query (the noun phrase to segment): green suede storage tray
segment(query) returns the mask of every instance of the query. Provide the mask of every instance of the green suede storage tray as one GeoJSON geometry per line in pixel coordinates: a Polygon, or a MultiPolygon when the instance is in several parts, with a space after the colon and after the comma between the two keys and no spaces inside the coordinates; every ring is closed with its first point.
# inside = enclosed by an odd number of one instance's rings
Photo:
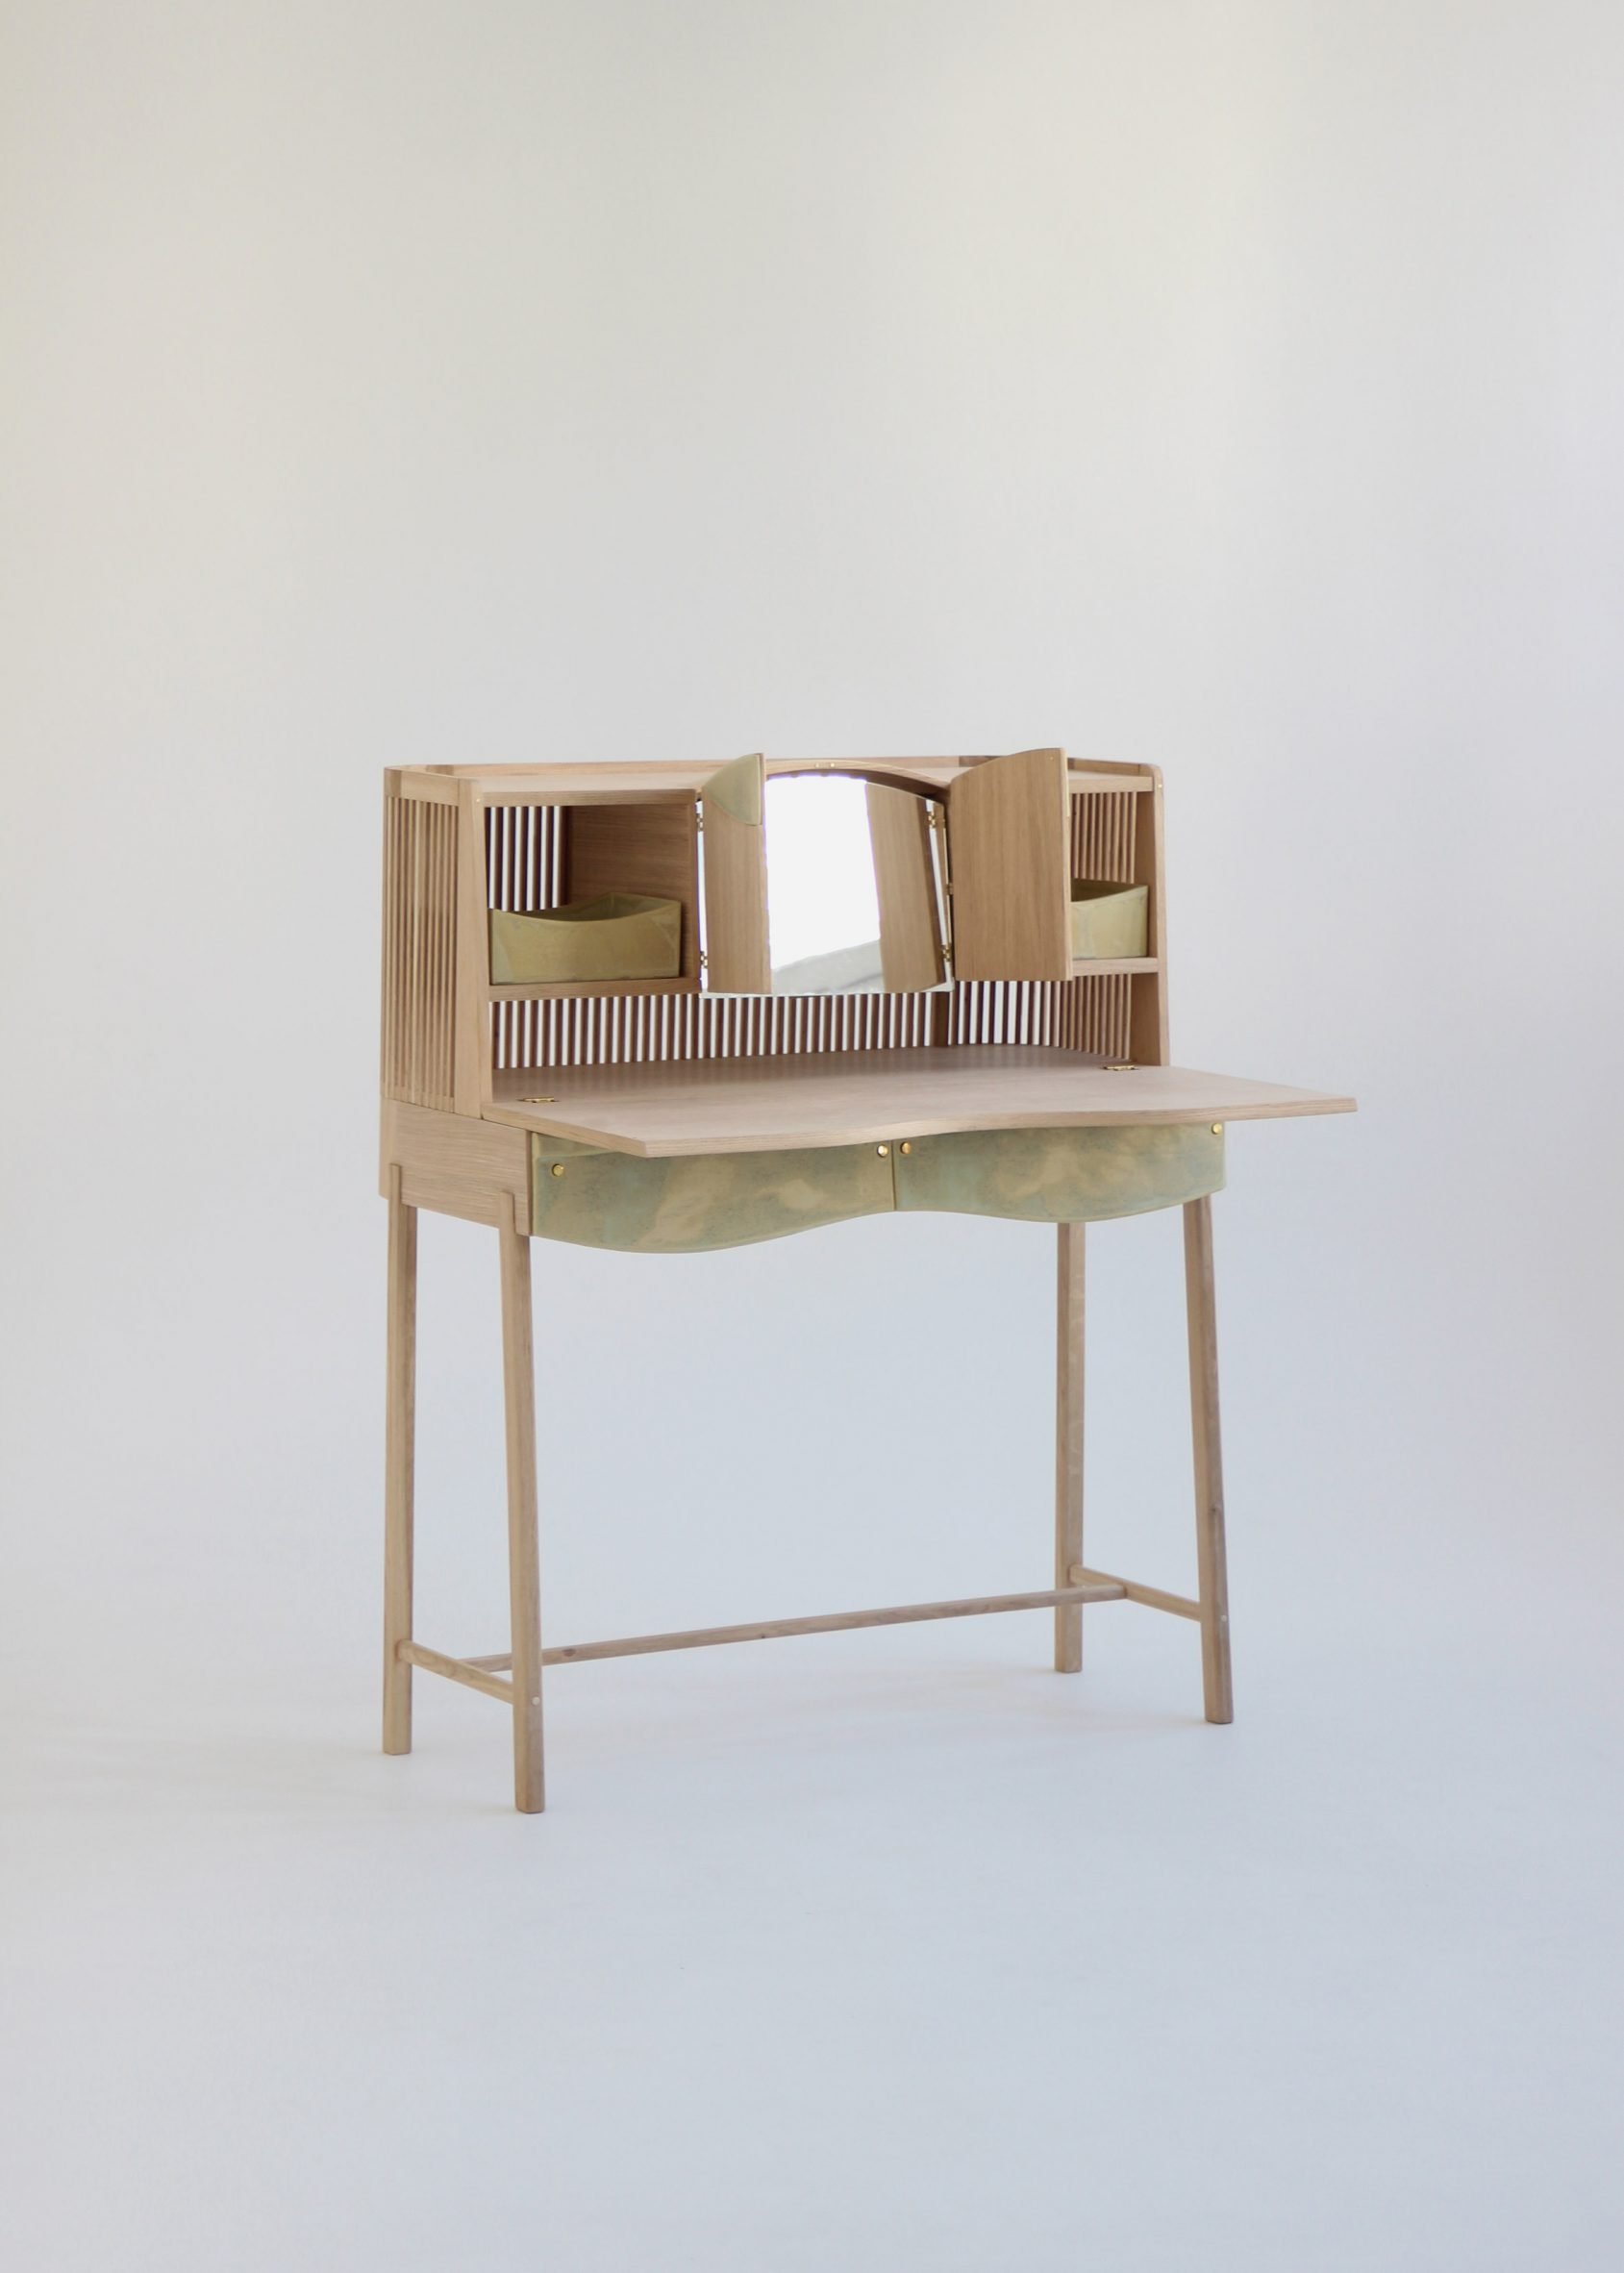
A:
{"type": "Polygon", "coordinates": [[[1139,959],[1148,953],[1148,886],[1073,879],[1070,887],[1071,950],[1076,960],[1139,959]]]}
{"type": "Polygon", "coordinates": [[[682,902],[627,893],[612,893],[538,913],[492,910],[489,914],[490,975],[492,984],[568,983],[677,977],[681,971],[682,902]]]}
{"type": "Polygon", "coordinates": [[[1103,1220],[1181,1204],[1222,1188],[1225,1143],[1221,1128],[1198,1124],[962,1133],[864,1145],[652,1159],[601,1150],[537,1133],[532,1137],[533,1235],[569,1243],[633,1252],[688,1253],[760,1241],[864,1214],[917,1211],[949,1211],[1042,1222],[1103,1220]]]}

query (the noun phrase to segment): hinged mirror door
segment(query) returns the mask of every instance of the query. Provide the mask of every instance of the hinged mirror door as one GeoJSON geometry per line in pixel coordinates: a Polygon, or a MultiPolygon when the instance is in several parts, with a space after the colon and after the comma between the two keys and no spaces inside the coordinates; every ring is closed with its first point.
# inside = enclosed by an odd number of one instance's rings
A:
{"type": "Polygon", "coordinates": [[[912,792],[870,782],[866,787],[866,802],[877,892],[883,979],[887,990],[903,991],[930,989],[945,977],[940,917],[931,842],[931,802],[912,792]]]}
{"type": "Polygon", "coordinates": [[[1041,749],[993,759],[969,768],[953,783],[948,799],[954,976],[959,980],[1068,980],[1073,974],[1069,900],[1069,798],[1065,754],[1062,749],[1041,749]]]}
{"type": "Polygon", "coordinates": [[[707,983],[712,991],[759,993],[771,991],[771,967],[768,942],[764,810],[764,760],[758,753],[733,762],[713,775],[701,792],[707,983]]]}

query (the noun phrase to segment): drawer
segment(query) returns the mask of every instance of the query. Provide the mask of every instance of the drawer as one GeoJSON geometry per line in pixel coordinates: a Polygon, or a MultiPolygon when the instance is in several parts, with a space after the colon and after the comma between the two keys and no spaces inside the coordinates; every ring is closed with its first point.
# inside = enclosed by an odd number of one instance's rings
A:
{"type": "Polygon", "coordinates": [[[765,1240],[874,1212],[931,1211],[1046,1222],[1101,1220],[1178,1205],[1220,1188],[1224,1180],[1224,1135],[1206,1124],[959,1133],[875,1144],[650,1160],[537,1135],[532,1138],[533,1234],[570,1243],[634,1252],[690,1253],[765,1240]]]}
{"type": "Polygon", "coordinates": [[[955,1212],[1048,1222],[1102,1220],[1177,1205],[1220,1189],[1224,1181],[1224,1136],[1206,1123],[973,1132],[912,1138],[893,1148],[897,1209],[955,1212]]]}
{"type": "Polygon", "coordinates": [[[868,1213],[889,1211],[894,1205],[891,1161],[873,1145],[656,1159],[594,1150],[537,1134],[533,1139],[533,1236],[583,1245],[646,1253],[688,1253],[766,1240],[868,1213]]]}

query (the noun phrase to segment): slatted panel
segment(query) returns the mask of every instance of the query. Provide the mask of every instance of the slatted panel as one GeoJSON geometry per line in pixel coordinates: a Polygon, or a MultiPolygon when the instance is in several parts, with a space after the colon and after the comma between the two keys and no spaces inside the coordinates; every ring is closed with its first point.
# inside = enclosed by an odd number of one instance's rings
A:
{"type": "MultiPolygon", "coordinates": [[[[1112,883],[1137,882],[1137,831],[1140,798],[1136,792],[1087,791],[1071,798],[1070,872],[1074,878],[1112,883]]],[[[1123,1061],[1132,1059],[1132,976],[1118,974],[1077,979],[1061,990],[1059,1045],[1123,1061]]],[[[1155,987],[1155,979],[1143,979],[1140,986],[1155,987]]]]}
{"type": "Polygon", "coordinates": [[[1079,978],[1058,991],[1064,997],[1059,1046],[1127,1062],[1131,1057],[1131,1008],[1134,978],[1125,974],[1079,978]]]}
{"type": "Polygon", "coordinates": [[[1027,1043],[1115,1057],[1127,1056],[1131,979],[1119,974],[1063,982],[987,982],[958,986],[945,998],[927,992],[789,996],[707,996],[694,993],[587,997],[499,1003],[494,1009],[497,1069],[702,1060],[929,1046],[938,1002],[947,1004],[946,1043],[1027,1043]]]}
{"type": "Polygon", "coordinates": [[[1071,798],[1070,874],[1075,878],[1110,882],[1135,882],[1136,836],[1138,796],[1133,793],[1083,792],[1071,798]]]}
{"type": "Polygon", "coordinates": [[[387,800],[384,895],[383,1013],[383,1087],[392,1099],[445,1111],[453,1110],[453,1000],[454,996],[456,808],[392,796],[387,800]]]}
{"type": "MultiPolygon", "coordinates": [[[[979,982],[954,986],[945,996],[924,992],[788,996],[666,994],[591,996],[497,1003],[492,1017],[494,1066],[506,1069],[788,1055],[980,1042],[1028,1043],[1119,1058],[1129,1055],[1131,983],[1126,975],[1106,975],[1058,982],[979,982]]],[[[487,895],[491,907],[535,912],[562,904],[565,809],[543,806],[489,807],[486,815],[487,895]]],[[[1071,862],[1073,873],[1109,881],[1133,880],[1137,796],[1091,791],[1072,798],[1071,862]]]]}
{"type": "Polygon", "coordinates": [[[1068,982],[985,982],[962,984],[953,989],[953,1016],[947,1039],[953,1043],[1025,1043],[1120,1058],[1128,1056],[1132,978],[1124,973],[1080,977],[1068,982]]]}
{"type": "Polygon", "coordinates": [[[922,1046],[931,1039],[934,996],[924,992],[796,996],[710,996],[687,992],[503,1002],[495,1006],[495,1062],[498,1068],[703,1060],[922,1046]]]}
{"type": "Polygon", "coordinates": [[[494,806],[486,808],[486,839],[487,904],[491,909],[535,913],[562,905],[563,893],[564,808],[534,805],[528,806],[494,806]]]}

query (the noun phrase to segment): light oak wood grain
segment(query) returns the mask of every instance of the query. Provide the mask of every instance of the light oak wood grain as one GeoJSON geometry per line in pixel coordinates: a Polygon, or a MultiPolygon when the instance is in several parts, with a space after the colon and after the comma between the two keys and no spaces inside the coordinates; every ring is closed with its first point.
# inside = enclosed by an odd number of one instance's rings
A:
{"type": "Polygon", "coordinates": [[[558,1068],[546,1074],[552,1105],[522,1105],[522,1091],[537,1085],[534,1072],[500,1075],[489,1116],[593,1145],[649,1158],[879,1141],[960,1130],[1155,1124],[1287,1117],[1352,1111],[1349,1097],[1171,1067],[1138,1067],[1112,1073],[1071,1053],[1025,1045],[988,1044],[762,1059],[558,1068]]]}
{"type": "MultiPolygon", "coordinates": [[[[1072,1567],[1082,1561],[1084,1526],[1084,1412],[1086,1226],[1079,1221],[1057,1226],[1057,1360],[1055,1556],[1057,1588],[1073,1586],[1072,1567]]],[[[1080,1673],[1083,1661],[1083,1623],[1080,1604],[1057,1609],[1055,1628],[1055,1670],[1080,1673]]]]}
{"type": "Polygon", "coordinates": [[[1067,1576],[1071,1584],[1110,1583],[1120,1586],[1125,1598],[1133,1602],[1196,1622],[1203,1616],[1199,1601],[1104,1572],[1085,1564],[1071,1566],[1067,1576]]]}
{"type": "Polygon", "coordinates": [[[940,984],[944,971],[939,916],[931,852],[930,804],[918,795],[870,783],[865,792],[879,912],[882,968],[886,987],[894,990],[929,989],[940,984]]]}
{"type": "Polygon", "coordinates": [[[1070,787],[1063,750],[1050,749],[1019,753],[966,771],[952,784],[948,798],[948,833],[951,846],[954,975],[959,980],[1067,980],[1073,974],[1069,894],[1070,787]]]}
{"type": "MultiPolygon", "coordinates": [[[[542,800],[559,805],[684,803],[697,796],[717,769],[716,760],[493,766],[479,765],[391,769],[392,794],[454,803],[462,785],[469,785],[487,805],[522,804],[542,800]]],[[[932,794],[943,792],[962,774],[994,761],[991,757],[880,756],[864,757],[764,757],[765,775],[838,772],[932,794]]],[[[1150,788],[1153,768],[1073,759],[1068,769],[1073,789],[1138,790],[1150,788]]]]}
{"type": "MultiPolygon", "coordinates": [[[[397,1650],[404,1671],[415,1666],[434,1673],[510,1705],[513,1702],[514,1686],[512,1681],[474,1661],[450,1656],[414,1642],[403,1641],[397,1650]]],[[[511,1657],[504,1657],[502,1663],[511,1663],[511,1657]]]]}
{"type": "MultiPolygon", "coordinates": [[[[757,759],[716,789],[713,764],[656,760],[611,765],[396,767],[386,776],[381,1169],[389,1210],[386,1433],[384,1745],[411,1748],[413,1668],[433,1671],[511,1707],[515,1806],[538,1813],[544,1802],[541,1680],[544,1665],[1036,1608],[1053,1610],[1056,1668],[1081,1669],[1083,1605],[1125,1598],[1199,1625],[1207,1718],[1233,1717],[1210,1200],[1229,1122],[1352,1111],[1350,1097],[1178,1068],[1169,1063],[1163,801],[1156,768],[1066,758],[1057,747],[1006,757],[757,759]],[[591,1206],[590,1179],[654,1175],[718,1194],[787,1191],[764,1236],[829,1215],[814,1205],[837,1147],[861,1151],[892,1205],[1057,1217],[1055,1586],[1036,1591],[541,1646],[530,1231],[567,1236],[568,1178],[592,1244],[716,1245],[712,1223],[632,1237],[591,1206]],[[1183,1208],[1199,1583],[1195,1599],[1092,1569],[1083,1539],[1085,1212],[1110,1214],[1130,1199],[1183,1208]],[[412,1586],[417,1209],[424,1207],[495,1227],[500,1265],[512,1647],[494,1658],[450,1657],[414,1640],[412,1586]],[[771,995],[762,785],[774,774],[853,774],[868,783],[888,994],[802,1003],[771,995]],[[685,912],[681,980],[569,988],[491,987],[487,910],[540,909],[613,890],[679,900],[685,912]],[[1071,955],[1070,877],[1147,886],[1146,955],[1080,962],[1071,955]],[[1208,1148],[1199,1173],[1127,1186],[1093,1156],[1208,1148]],[[697,825],[704,809],[704,916],[712,993],[699,991],[697,825]],[[943,916],[957,935],[957,985],[941,988],[943,916]],[[534,1211],[532,1174],[545,1172],[546,1225],[534,1211]],[[932,853],[928,800],[950,813],[932,853]],[[750,1154],[783,1155],[752,1178],[750,1154]]],[[[718,1231],[757,1236],[744,1213],[718,1231]]]]}
{"type": "Polygon", "coordinates": [[[541,1683],[542,1663],[539,1591],[533,1326],[530,1243],[511,1204],[508,1222],[499,1229],[512,1639],[514,1803],[519,1812],[537,1813],[544,1808],[541,1683]]]}
{"type": "Polygon", "coordinates": [[[705,948],[709,987],[714,992],[763,993],[771,991],[765,840],[761,758],[738,760],[707,787],[700,799],[704,824],[705,948]],[[754,769],[749,788],[757,819],[742,818],[728,807],[739,802],[738,777],[743,768],[754,769]]]}
{"type": "Polygon", "coordinates": [[[385,800],[382,987],[382,1088],[385,1096],[449,1110],[453,1103],[453,1002],[457,820],[455,808],[392,796],[385,800]]]}
{"type": "Polygon", "coordinates": [[[1154,963],[1153,971],[1133,980],[1128,1054],[1137,1063],[1165,1065],[1170,1059],[1167,971],[1163,794],[1159,773],[1148,795],[1138,800],[1133,862],[1133,881],[1148,886],[1147,951],[1154,963]]]}
{"type": "Polygon", "coordinates": [[[465,783],[460,787],[456,864],[454,1107],[457,1112],[477,1117],[488,1096],[490,1078],[489,1013],[485,991],[489,982],[487,873],[484,833],[484,808],[472,785],[465,783]]]}
{"type": "MultiPolygon", "coordinates": [[[[543,1653],[548,1666],[741,1642],[992,1614],[1121,1599],[1125,1591],[1117,1581],[1091,1581],[1049,1589],[849,1611],[630,1636],[551,1648],[543,1653]]],[[[500,1657],[479,1660],[481,1666],[498,1666],[508,1661],[500,1657]]]]}
{"type": "Polygon", "coordinates": [[[385,1570],[383,1751],[401,1756],[412,1749],[412,1681],[410,1664],[401,1658],[401,1645],[411,1639],[412,1618],[417,1212],[403,1197],[402,1171],[398,1165],[390,1170],[387,1188],[388,1215],[385,1506],[385,1570]]]}
{"type": "Polygon", "coordinates": [[[447,772],[419,767],[393,767],[385,770],[386,797],[455,808],[459,800],[459,784],[447,772]]]}
{"type": "MultiPolygon", "coordinates": [[[[571,814],[564,843],[564,903],[579,903],[609,894],[635,894],[678,901],[683,908],[681,972],[688,985],[697,987],[699,975],[699,900],[698,814],[696,804],[584,806],[571,814]]],[[[601,985],[595,990],[606,994],[619,989],[601,985]]]]}
{"type": "Polygon", "coordinates": [[[493,1226],[507,1223],[510,1206],[517,1207],[520,1228],[529,1231],[530,1188],[529,1144],[526,1134],[509,1124],[387,1102],[382,1114],[383,1189],[389,1192],[391,1172],[399,1171],[403,1197],[409,1205],[493,1226]]]}
{"type": "Polygon", "coordinates": [[[1215,1302],[1211,1200],[1203,1197],[1184,1206],[1186,1276],[1205,1711],[1208,1721],[1227,1725],[1234,1717],[1216,1341],[1215,1302]]]}

